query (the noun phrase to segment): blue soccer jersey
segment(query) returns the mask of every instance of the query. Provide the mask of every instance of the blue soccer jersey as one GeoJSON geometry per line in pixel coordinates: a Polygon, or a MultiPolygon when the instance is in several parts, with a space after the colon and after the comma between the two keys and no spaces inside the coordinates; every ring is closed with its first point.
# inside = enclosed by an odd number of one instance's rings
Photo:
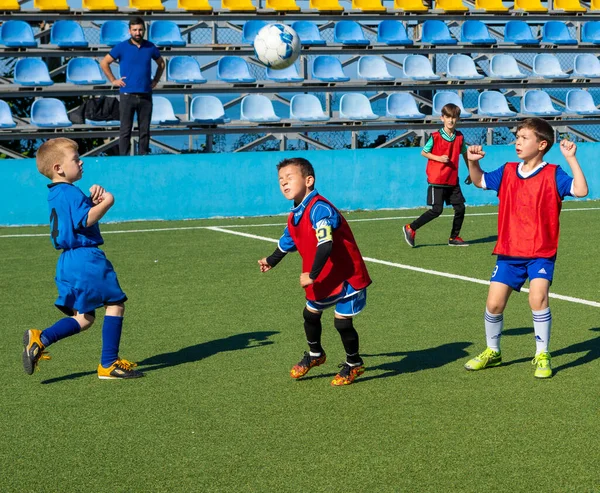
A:
{"type": "Polygon", "coordinates": [[[48,200],[50,216],[51,240],[55,248],[66,250],[75,248],[96,246],[104,243],[97,223],[89,227],[86,226],[89,211],[93,206],[91,199],[85,195],[78,187],[68,183],[54,183],[49,186],[49,193],[48,200]]]}
{"type": "MultiPolygon", "coordinates": [[[[566,196],[573,196],[572,186],[573,182],[573,178],[568,175],[559,165],[556,170],[556,181],[558,192],[562,200],[566,196]]],[[[499,191],[505,167],[503,164],[502,166],[493,171],[484,173],[482,185],[484,189],[489,190],[499,191]]],[[[517,168],[518,177],[525,179],[534,176],[540,172],[541,170],[547,163],[544,162],[539,165],[530,173],[524,173],[522,169],[523,162],[517,168]]]]}

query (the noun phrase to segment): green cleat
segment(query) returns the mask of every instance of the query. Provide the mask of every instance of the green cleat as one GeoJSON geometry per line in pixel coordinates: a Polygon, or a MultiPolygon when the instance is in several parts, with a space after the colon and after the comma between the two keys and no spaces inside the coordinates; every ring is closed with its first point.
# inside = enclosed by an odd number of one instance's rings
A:
{"type": "Polygon", "coordinates": [[[552,377],[551,356],[549,352],[545,352],[536,355],[532,361],[532,364],[536,366],[536,369],[534,375],[535,378],[540,378],[540,379],[552,377]]]}
{"type": "Polygon", "coordinates": [[[466,370],[473,371],[481,370],[487,368],[498,366],[501,364],[502,360],[501,353],[493,350],[488,347],[488,348],[476,357],[468,361],[464,366],[466,370]]]}

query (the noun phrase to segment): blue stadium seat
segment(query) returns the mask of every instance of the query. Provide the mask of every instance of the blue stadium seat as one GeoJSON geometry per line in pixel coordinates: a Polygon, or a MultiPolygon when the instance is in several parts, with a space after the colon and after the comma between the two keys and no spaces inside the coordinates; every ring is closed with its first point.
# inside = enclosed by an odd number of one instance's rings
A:
{"type": "Polygon", "coordinates": [[[545,78],[555,79],[560,78],[568,78],[569,76],[567,73],[563,72],[558,59],[555,55],[548,53],[540,53],[535,56],[533,62],[533,74],[545,78]]]}
{"type": "Polygon", "coordinates": [[[0,100],[0,128],[13,128],[17,126],[13,119],[10,107],[4,100],[0,100]]]}
{"type": "Polygon", "coordinates": [[[261,29],[269,23],[261,20],[249,20],[244,23],[242,33],[242,43],[252,45],[256,36],[261,29]]]}
{"type": "Polygon", "coordinates": [[[513,43],[519,45],[539,45],[540,41],[534,37],[530,27],[525,21],[508,21],[505,26],[504,37],[504,42],[513,43]]]}
{"type": "Polygon", "coordinates": [[[432,105],[432,115],[438,116],[441,115],[441,110],[443,106],[449,103],[455,104],[461,109],[460,118],[467,118],[473,115],[471,113],[466,111],[461,100],[460,96],[456,93],[449,91],[439,91],[434,94],[432,105]]]}
{"type": "Polygon", "coordinates": [[[77,22],[70,20],[58,20],[51,26],[50,43],[56,45],[61,48],[84,47],[88,47],[88,43],[85,38],[83,29],[77,22]]]}
{"type": "Polygon", "coordinates": [[[66,71],[66,81],[69,83],[81,85],[104,84],[106,80],[98,63],[95,59],[83,57],[80,57],[69,60],[66,71]]]}
{"type": "Polygon", "coordinates": [[[428,58],[422,55],[408,55],[404,60],[403,66],[404,76],[416,80],[439,80],[440,76],[436,75],[433,71],[431,64],[428,58]]]}
{"type": "Polygon", "coordinates": [[[312,67],[312,78],[327,82],[343,82],[348,81],[351,79],[345,75],[340,60],[334,56],[322,55],[323,56],[318,56],[314,59],[312,67]]]}
{"type": "Polygon", "coordinates": [[[172,104],[166,97],[160,96],[152,96],[153,107],[152,109],[151,124],[156,125],[175,124],[179,123],[179,119],[175,116],[172,104]]]}
{"type": "Polygon", "coordinates": [[[85,120],[85,124],[89,125],[106,127],[107,126],[120,126],[120,120],[91,120],[86,118],[85,120]]]}
{"type": "Polygon", "coordinates": [[[103,23],[100,30],[100,44],[112,47],[121,42],[130,39],[129,28],[127,21],[114,20],[110,20],[103,23]]]}
{"type": "Polygon", "coordinates": [[[401,92],[399,93],[393,93],[389,95],[386,101],[386,116],[387,116],[399,119],[423,119],[426,115],[420,112],[413,96],[407,92],[401,92]]]}
{"type": "Polygon", "coordinates": [[[584,53],[575,56],[574,63],[574,69],[572,75],[574,77],[596,78],[600,78],[600,62],[597,57],[593,54],[589,53],[584,53]]]}
{"type": "Polygon", "coordinates": [[[150,23],[148,38],[150,42],[154,43],[157,47],[182,47],[186,45],[186,43],[183,39],[179,28],[175,22],[166,20],[160,20],[150,23]]]}
{"type": "Polygon", "coordinates": [[[290,118],[302,121],[327,121],[331,118],[324,113],[319,99],[314,94],[298,94],[293,96],[290,102],[290,118]]]}
{"type": "Polygon", "coordinates": [[[255,78],[251,76],[247,62],[243,58],[236,56],[226,56],[219,59],[217,66],[217,78],[223,81],[233,83],[252,83],[257,82],[255,78]]]}
{"type": "Polygon", "coordinates": [[[452,79],[465,80],[475,80],[484,78],[484,75],[478,73],[477,69],[473,60],[469,56],[460,54],[454,54],[447,58],[447,77],[452,79]]]}
{"type": "Polygon", "coordinates": [[[47,127],[51,128],[64,127],[70,127],[73,123],[69,120],[64,103],[60,100],[53,98],[41,98],[34,101],[31,107],[30,120],[31,124],[40,127],[47,127]]]}
{"type": "Polygon", "coordinates": [[[510,110],[505,95],[498,91],[484,91],[479,94],[478,101],[478,114],[481,116],[504,117],[514,117],[517,113],[510,110]]]}
{"type": "Polygon", "coordinates": [[[334,42],[346,45],[361,46],[365,46],[370,44],[369,40],[365,38],[364,33],[360,25],[354,21],[339,21],[335,23],[334,32],[334,42]]]}
{"type": "Polygon", "coordinates": [[[271,100],[266,97],[265,95],[254,94],[243,97],[241,104],[241,115],[240,119],[244,121],[250,121],[259,123],[274,122],[278,122],[281,118],[276,115],[271,100]]]}
{"type": "Polygon", "coordinates": [[[363,93],[348,93],[343,95],[340,100],[339,116],[341,119],[360,120],[374,120],[379,118],[379,116],[373,113],[370,101],[363,93]]]}
{"type": "Polygon", "coordinates": [[[395,20],[385,20],[379,23],[377,41],[391,46],[413,46],[413,41],[408,36],[405,26],[401,21],[395,20]]]}
{"type": "Polygon", "coordinates": [[[37,47],[37,42],[34,38],[34,34],[31,28],[27,22],[19,20],[9,20],[0,25],[0,38],[2,44],[8,47],[24,48],[25,47],[37,47]]]}
{"type": "Polygon", "coordinates": [[[201,123],[226,123],[230,122],[230,118],[226,117],[224,108],[222,103],[216,96],[201,95],[193,98],[190,109],[190,120],[201,123]]]}
{"type": "Polygon", "coordinates": [[[577,45],[577,41],[572,37],[566,25],[560,21],[546,21],[543,27],[542,34],[542,43],[550,43],[556,45],[577,45]]]}
{"type": "Polygon", "coordinates": [[[590,93],[581,89],[569,90],[566,97],[566,113],[575,113],[581,115],[596,115],[600,114],[600,110],[596,106],[590,93]]]}
{"type": "Polygon", "coordinates": [[[298,35],[303,46],[309,46],[313,45],[317,46],[321,46],[326,44],[325,40],[321,36],[318,26],[314,23],[309,21],[297,21],[291,24],[292,30],[295,30],[298,35]]]}
{"type": "Polygon", "coordinates": [[[521,113],[529,114],[539,116],[560,116],[562,112],[555,109],[548,94],[541,90],[530,90],[525,92],[522,102],[521,113]]]}
{"type": "Polygon", "coordinates": [[[423,43],[435,45],[457,45],[457,40],[452,37],[446,24],[440,20],[426,20],[422,26],[422,33],[421,42],[423,43]]]}
{"type": "Polygon", "coordinates": [[[461,40],[463,43],[467,43],[479,45],[494,45],[498,43],[494,38],[490,36],[487,26],[482,21],[476,20],[466,20],[461,27],[461,40]]]}
{"type": "Polygon", "coordinates": [[[15,66],[14,73],[14,83],[26,86],[49,86],[55,84],[50,77],[47,65],[40,59],[34,58],[19,58],[15,66]]]}
{"type": "Polygon", "coordinates": [[[276,82],[286,83],[295,82],[303,82],[304,78],[299,76],[298,70],[295,64],[293,64],[285,69],[275,70],[269,67],[265,68],[265,75],[266,79],[275,81],[276,82]]]}
{"type": "Polygon", "coordinates": [[[360,56],[358,63],[357,74],[360,79],[364,79],[368,81],[393,81],[396,79],[389,72],[386,63],[382,57],[369,55],[367,56],[360,56]]]}
{"type": "Polygon", "coordinates": [[[187,84],[202,84],[207,82],[207,81],[202,74],[200,66],[197,60],[190,56],[174,56],[169,59],[167,66],[167,80],[178,83],[187,84]]]}
{"type": "Polygon", "coordinates": [[[511,55],[498,54],[493,56],[490,65],[490,78],[511,79],[526,79],[527,75],[521,72],[518,66],[516,59],[511,55]]]}
{"type": "Polygon", "coordinates": [[[600,21],[589,21],[582,24],[581,35],[581,41],[596,44],[600,44],[600,21]]]}

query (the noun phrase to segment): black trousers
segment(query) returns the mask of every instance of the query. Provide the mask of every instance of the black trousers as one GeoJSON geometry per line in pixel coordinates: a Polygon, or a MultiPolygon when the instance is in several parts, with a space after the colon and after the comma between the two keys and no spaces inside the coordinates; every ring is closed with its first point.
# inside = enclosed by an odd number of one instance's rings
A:
{"type": "Polygon", "coordinates": [[[119,146],[120,156],[130,155],[130,140],[132,131],[134,116],[137,112],[139,135],[139,154],[144,155],[149,153],[150,130],[150,126],[152,111],[152,97],[151,93],[130,93],[130,94],[120,94],[120,121],[119,146]]]}
{"type": "Polygon", "coordinates": [[[427,202],[432,208],[424,213],[410,224],[411,229],[416,230],[440,216],[443,211],[444,203],[452,205],[455,213],[450,236],[452,238],[459,236],[465,215],[465,199],[461,190],[460,185],[453,187],[442,187],[429,185],[427,195],[427,202]]]}

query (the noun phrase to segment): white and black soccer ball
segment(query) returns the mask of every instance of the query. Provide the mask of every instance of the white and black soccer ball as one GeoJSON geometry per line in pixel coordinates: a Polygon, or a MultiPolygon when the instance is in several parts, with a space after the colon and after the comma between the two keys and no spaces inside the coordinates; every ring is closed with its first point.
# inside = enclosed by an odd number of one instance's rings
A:
{"type": "Polygon", "coordinates": [[[254,50],[257,57],[262,63],[271,68],[277,70],[283,69],[292,65],[299,56],[301,47],[300,39],[296,32],[289,26],[277,23],[269,24],[260,29],[254,41],[254,50]]]}

